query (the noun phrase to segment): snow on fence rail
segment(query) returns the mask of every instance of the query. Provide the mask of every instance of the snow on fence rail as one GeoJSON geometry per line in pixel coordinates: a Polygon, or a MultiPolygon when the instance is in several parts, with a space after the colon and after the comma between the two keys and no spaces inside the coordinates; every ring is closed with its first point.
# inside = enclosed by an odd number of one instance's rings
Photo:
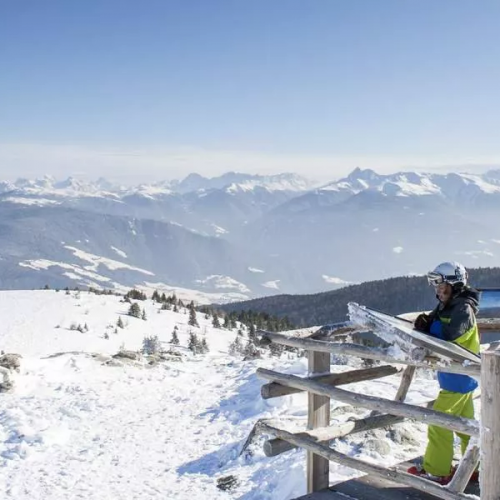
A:
{"type": "MultiPolygon", "coordinates": [[[[500,496],[500,475],[496,472],[500,456],[500,350],[484,352],[477,362],[466,362],[452,350],[431,355],[428,350],[420,348],[405,356],[390,349],[374,348],[356,344],[335,342],[335,332],[346,332],[345,323],[327,332],[318,332],[306,338],[265,331],[258,331],[264,343],[274,343],[308,350],[308,377],[304,378],[260,368],[256,373],[269,382],[262,387],[261,396],[266,399],[302,391],[308,392],[308,425],[306,431],[293,433],[264,420],[258,424],[258,432],[274,435],[263,445],[266,456],[274,456],[297,447],[307,450],[307,489],[309,494],[329,488],[329,462],[334,461],[380,478],[411,487],[447,500],[479,498],[463,493],[479,461],[481,439],[481,500],[497,500],[500,496]],[[413,418],[469,435],[471,439],[452,481],[446,486],[407,473],[392,467],[387,469],[349,456],[328,447],[331,440],[358,432],[388,426],[402,421],[408,418],[413,418]],[[420,406],[404,403],[417,367],[481,377],[482,422],[449,415],[430,409],[433,402],[420,406]],[[401,371],[391,365],[407,365],[403,371],[400,385],[394,400],[365,395],[338,388],[339,385],[384,377],[401,371]],[[335,374],[330,374],[330,357],[331,353],[348,355],[385,362],[389,365],[335,374]],[[372,416],[330,427],[330,399],[373,410],[372,416]]],[[[355,327],[346,330],[357,331],[355,327]]]]}

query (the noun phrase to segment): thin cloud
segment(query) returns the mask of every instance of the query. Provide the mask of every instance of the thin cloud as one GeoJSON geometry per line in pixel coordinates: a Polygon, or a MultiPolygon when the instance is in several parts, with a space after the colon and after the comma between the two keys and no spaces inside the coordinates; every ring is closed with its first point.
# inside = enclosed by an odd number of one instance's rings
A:
{"type": "Polygon", "coordinates": [[[356,167],[371,168],[379,173],[389,173],[402,170],[447,171],[457,170],[478,172],[500,165],[500,158],[484,157],[454,158],[444,156],[429,158],[405,158],[370,156],[304,155],[276,154],[248,151],[214,150],[190,147],[158,147],[140,148],[98,147],[71,145],[27,144],[0,144],[0,176],[3,180],[24,177],[32,178],[50,175],[59,178],[71,176],[104,177],[125,183],[181,178],[193,172],[208,176],[216,176],[229,171],[236,171],[267,175],[285,172],[293,172],[318,181],[329,181],[348,174],[356,167]]]}

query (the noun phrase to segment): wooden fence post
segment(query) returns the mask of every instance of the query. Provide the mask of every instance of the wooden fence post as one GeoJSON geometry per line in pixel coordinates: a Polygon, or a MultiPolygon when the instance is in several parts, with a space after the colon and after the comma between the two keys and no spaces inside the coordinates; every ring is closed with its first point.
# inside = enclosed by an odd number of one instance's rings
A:
{"type": "MultiPolygon", "coordinates": [[[[325,458],[308,451],[307,454],[307,492],[312,493],[329,487],[329,460],[325,458]]],[[[326,396],[320,396],[312,393],[308,393],[308,429],[310,430],[329,426],[330,422],[330,398],[326,396]]],[[[308,364],[309,376],[330,373],[330,353],[310,351],[308,351],[308,364]]]]}
{"type": "Polygon", "coordinates": [[[498,500],[500,497],[500,475],[498,472],[498,462],[500,455],[500,351],[484,351],[481,357],[481,451],[480,474],[481,500],[498,500]]]}

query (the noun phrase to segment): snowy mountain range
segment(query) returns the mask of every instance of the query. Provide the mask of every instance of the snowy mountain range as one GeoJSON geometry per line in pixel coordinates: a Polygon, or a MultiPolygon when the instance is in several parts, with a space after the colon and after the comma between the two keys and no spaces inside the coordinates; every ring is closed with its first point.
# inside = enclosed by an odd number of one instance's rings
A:
{"type": "Polygon", "coordinates": [[[356,169],[345,178],[320,186],[294,174],[262,176],[231,172],[211,179],[192,173],[181,181],[161,182],[130,187],[118,186],[104,179],[93,182],[72,178],[62,181],[49,178],[0,183],[0,287],[5,288],[32,288],[49,284],[62,287],[76,285],[110,287],[183,288],[204,293],[203,301],[225,301],[278,293],[309,293],[327,290],[346,284],[391,276],[424,273],[438,261],[455,259],[474,267],[500,265],[500,169],[481,174],[433,174],[410,172],[381,175],[372,170],[356,169]]]}

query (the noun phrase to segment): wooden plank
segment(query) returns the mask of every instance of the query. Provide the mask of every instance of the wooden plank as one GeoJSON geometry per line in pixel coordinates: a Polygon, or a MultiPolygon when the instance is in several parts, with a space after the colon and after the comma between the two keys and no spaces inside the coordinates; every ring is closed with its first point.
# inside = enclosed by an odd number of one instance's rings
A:
{"type": "MultiPolygon", "coordinates": [[[[293,500],[349,500],[351,498],[342,493],[338,493],[329,489],[324,490],[298,497],[293,500]]],[[[355,500],[357,499],[352,499],[355,500]]]]}
{"type": "MultiPolygon", "coordinates": [[[[381,415],[371,416],[361,419],[354,420],[317,430],[313,431],[300,432],[297,434],[308,436],[316,441],[324,443],[330,442],[334,439],[357,433],[384,427],[388,427],[404,421],[405,417],[383,414],[381,415]]],[[[263,446],[265,455],[268,457],[276,456],[285,452],[296,448],[296,446],[279,438],[275,438],[265,441],[263,446]]],[[[436,400],[432,400],[421,405],[431,409],[436,400]]]]}
{"type": "MultiPolygon", "coordinates": [[[[354,498],[358,500],[434,500],[442,497],[407,486],[397,485],[378,476],[366,475],[361,477],[333,485],[329,488],[334,492],[346,495],[347,499],[354,498]]],[[[466,494],[470,495],[469,500],[475,498],[479,500],[479,490],[477,485],[470,485],[466,490],[466,494]]],[[[400,469],[405,470],[411,465],[408,464],[400,469]]]]}
{"type": "Polygon", "coordinates": [[[416,370],[416,366],[407,366],[402,375],[401,382],[395,397],[395,401],[402,402],[405,400],[409,390],[412,381],[416,370]]]}
{"type": "Polygon", "coordinates": [[[373,410],[381,411],[385,413],[418,419],[432,425],[436,425],[447,428],[454,431],[474,436],[479,436],[479,425],[476,420],[453,416],[435,410],[423,408],[418,406],[389,400],[377,397],[360,394],[316,382],[289,374],[283,374],[270,370],[259,368],[256,375],[293,387],[301,388],[313,393],[326,396],[341,402],[367,408],[373,410]]]}
{"type": "MultiPolygon", "coordinates": [[[[352,302],[347,305],[352,322],[362,321],[363,325],[373,328],[377,335],[377,329],[384,331],[387,334],[392,334],[395,340],[401,338],[400,347],[404,350],[409,345],[416,347],[422,347],[432,352],[448,358],[456,362],[462,363],[465,362],[480,363],[480,356],[473,353],[454,343],[445,341],[420,332],[413,328],[413,324],[401,318],[398,318],[379,311],[375,311],[352,302]]],[[[384,340],[388,341],[383,335],[384,340]]]]}
{"type": "Polygon", "coordinates": [[[448,487],[450,491],[463,492],[467,486],[471,477],[479,462],[480,456],[480,451],[477,439],[471,437],[466,451],[454,475],[452,480],[449,484],[448,487]]]}
{"type": "MultiPolygon", "coordinates": [[[[405,421],[404,417],[389,415],[380,415],[347,422],[333,426],[297,433],[297,434],[305,437],[309,437],[314,440],[319,442],[326,443],[334,439],[357,433],[380,428],[405,421]]],[[[279,439],[272,439],[264,442],[264,452],[267,457],[276,456],[297,447],[286,441],[279,439]]]]}
{"type": "Polygon", "coordinates": [[[469,496],[462,493],[451,492],[446,488],[438,484],[418,476],[412,475],[404,471],[399,470],[394,467],[386,467],[363,461],[359,459],[346,455],[319,443],[315,442],[309,438],[301,437],[287,431],[275,428],[267,424],[263,423],[264,429],[268,432],[293,443],[297,446],[306,450],[322,456],[327,459],[359,471],[367,473],[389,482],[411,487],[431,494],[444,500],[470,500],[469,496]]]}
{"type": "MultiPolygon", "coordinates": [[[[358,382],[371,380],[393,375],[401,371],[393,366],[386,365],[372,368],[353,370],[347,372],[324,375],[320,375],[309,377],[312,380],[328,384],[333,386],[342,385],[358,382]]],[[[261,387],[261,395],[263,399],[269,399],[302,392],[304,392],[300,389],[288,387],[272,381],[271,383],[265,384],[261,387]]]]}
{"type": "Polygon", "coordinates": [[[373,348],[355,344],[329,342],[307,338],[297,338],[274,332],[264,332],[263,334],[268,340],[278,344],[283,345],[321,352],[349,355],[361,358],[372,359],[394,364],[405,365],[410,365],[445,372],[463,374],[478,377],[480,376],[481,365],[477,363],[462,364],[443,359],[429,358],[422,360],[403,358],[398,358],[381,349],[373,348]]]}
{"type": "Polygon", "coordinates": [[[481,500],[497,500],[500,496],[500,475],[498,472],[498,462],[500,454],[500,352],[496,350],[492,351],[485,351],[482,356],[481,399],[481,463],[480,470],[481,500]]]}
{"type": "MultiPolygon", "coordinates": [[[[307,451],[307,492],[311,493],[328,488],[329,484],[329,460],[326,458],[311,451],[307,451]]],[[[326,394],[320,395],[313,393],[308,393],[308,429],[312,430],[330,425],[330,397],[326,394]]],[[[309,376],[330,372],[330,354],[310,351],[308,353],[308,366],[309,376]]]]}

